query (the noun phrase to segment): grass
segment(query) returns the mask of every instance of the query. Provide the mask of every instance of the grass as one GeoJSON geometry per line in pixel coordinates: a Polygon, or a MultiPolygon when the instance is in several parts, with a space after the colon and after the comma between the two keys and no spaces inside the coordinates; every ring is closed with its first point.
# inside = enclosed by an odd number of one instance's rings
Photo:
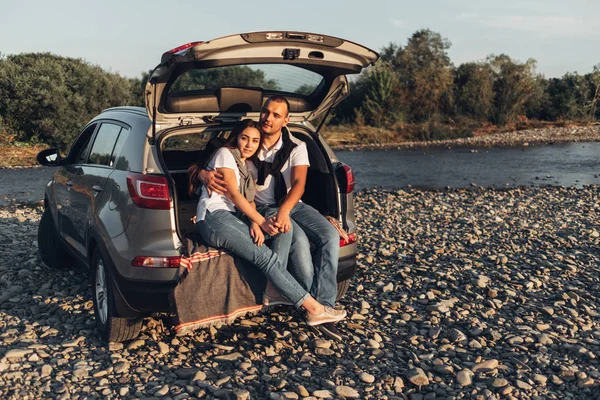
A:
{"type": "Polygon", "coordinates": [[[14,143],[9,145],[0,145],[0,168],[19,167],[24,167],[39,166],[36,160],[36,156],[40,151],[50,147],[46,145],[31,145],[20,143],[14,143]]]}

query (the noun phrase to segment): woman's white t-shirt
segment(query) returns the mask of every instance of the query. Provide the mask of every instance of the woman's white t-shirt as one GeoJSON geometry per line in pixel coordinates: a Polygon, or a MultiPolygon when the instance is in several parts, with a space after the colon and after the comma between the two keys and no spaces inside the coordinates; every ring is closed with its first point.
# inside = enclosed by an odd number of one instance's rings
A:
{"type": "MultiPolygon", "coordinates": [[[[200,199],[197,208],[196,217],[196,221],[202,221],[205,217],[206,211],[212,212],[218,210],[225,210],[235,212],[235,204],[225,196],[218,194],[213,191],[209,197],[206,187],[203,186],[200,199]]],[[[218,168],[227,168],[234,171],[237,186],[239,187],[240,179],[239,169],[234,158],[229,149],[225,147],[220,147],[215,153],[209,162],[206,169],[209,170],[215,170],[218,168]]]]}

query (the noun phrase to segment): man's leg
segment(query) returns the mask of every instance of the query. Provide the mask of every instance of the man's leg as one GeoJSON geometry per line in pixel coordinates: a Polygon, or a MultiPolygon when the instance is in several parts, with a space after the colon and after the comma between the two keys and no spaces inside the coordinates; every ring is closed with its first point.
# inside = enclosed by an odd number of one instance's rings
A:
{"type": "MultiPolygon", "coordinates": [[[[306,238],[315,245],[316,249],[313,260],[314,264],[314,275],[313,282],[310,292],[319,302],[333,307],[337,294],[337,274],[339,254],[339,234],[332,224],[328,221],[316,210],[312,207],[300,202],[291,211],[290,216],[305,234],[306,238]]],[[[295,264],[294,268],[306,269],[306,255],[310,253],[310,247],[307,248],[306,244],[295,226],[292,241],[292,247],[294,255],[290,262],[300,264],[300,266],[295,264]]]]}
{"type": "Polygon", "coordinates": [[[313,258],[311,252],[309,239],[303,229],[291,218],[293,235],[289,254],[289,263],[287,268],[296,279],[306,290],[310,292],[314,285],[315,279],[315,268],[313,258]]]}

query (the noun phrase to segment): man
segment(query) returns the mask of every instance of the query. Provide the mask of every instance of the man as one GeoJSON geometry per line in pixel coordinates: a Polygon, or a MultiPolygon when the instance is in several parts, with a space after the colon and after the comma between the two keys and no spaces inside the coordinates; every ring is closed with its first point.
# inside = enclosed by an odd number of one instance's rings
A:
{"type": "MultiPolygon", "coordinates": [[[[339,235],[336,229],[316,210],[300,201],[304,191],[309,163],[308,155],[305,143],[293,137],[286,127],[289,121],[289,104],[284,96],[272,96],[265,103],[261,111],[259,126],[263,134],[263,145],[258,154],[259,162],[250,168],[253,176],[257,180],[255,201],[257,206],[257,210],[267,217],[273,217],[282,233],[292,229],[293,238],[289,255],[285,248],[277,248],[277,235],[273,239],[273,249],[284,263],[289,258],[289,270],[303,287],[320,303],[333,308],[337,294],[337,266],[339,254],[339,235]],[[316,250],[313,258],[310,251],[311,241],[315,246],[316,250]]],[[[222,181],[214,171],[202,171],[199,178],[211,190],[222,192],[226,190],[222,181]]],[[[284,304],[287,302],[276,294],[267,290],[265,294],[265,304],[284,304]]]]}

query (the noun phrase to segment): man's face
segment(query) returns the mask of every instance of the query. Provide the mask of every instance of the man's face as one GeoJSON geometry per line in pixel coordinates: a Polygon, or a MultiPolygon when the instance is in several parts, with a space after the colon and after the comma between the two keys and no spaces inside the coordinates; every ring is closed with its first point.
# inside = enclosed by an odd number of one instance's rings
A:
{"type": "Polygon", "coordinates": [[[285,127],[289,121],[287,105],[283,102],[267,101],[261,111],[259,125],[263,133],[267,136],[278,134],[284,125],[285,127]]]}

